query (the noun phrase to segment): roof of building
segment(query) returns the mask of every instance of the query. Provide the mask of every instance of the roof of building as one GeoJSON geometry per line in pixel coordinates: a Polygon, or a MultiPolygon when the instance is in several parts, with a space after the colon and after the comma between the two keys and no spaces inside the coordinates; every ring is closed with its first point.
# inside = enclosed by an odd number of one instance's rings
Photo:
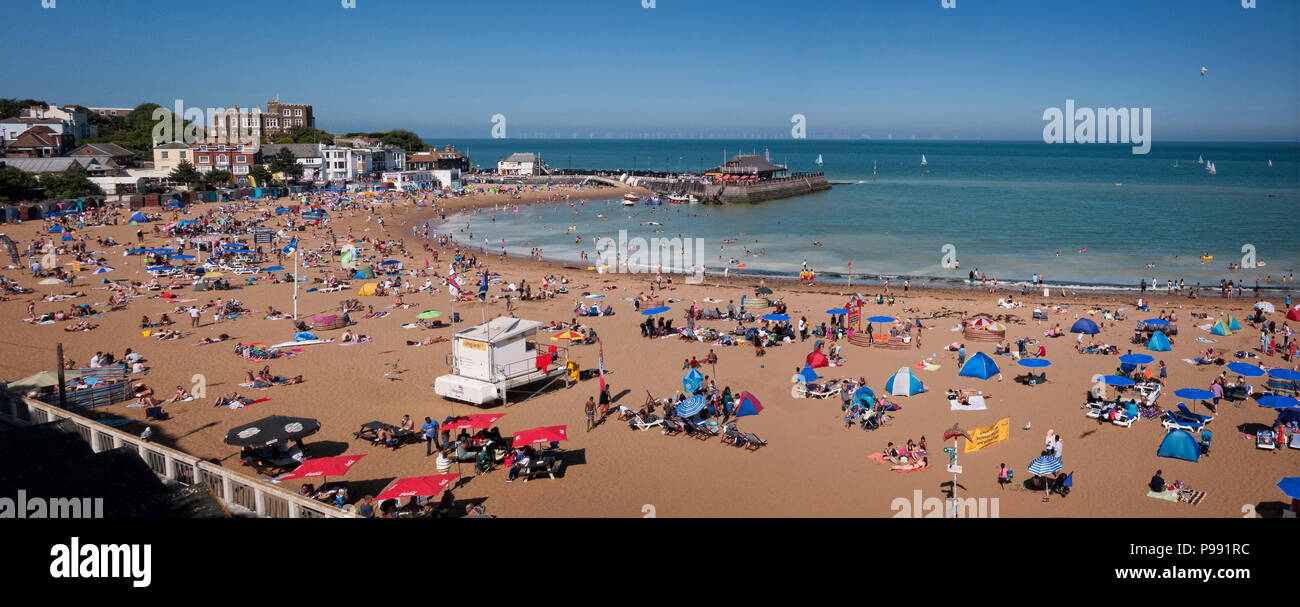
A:
{"type": "Polygon", "coordinates": [[[4,163],[6,166],[16,168],[24,172],[37,174],[41,173],[62,172],[73,170],[85,171],[89,164],[99,165],[98,160],[90,158],[54,157],[56,158],[6,158],[0,159],[0,163],[4,163]]]}
{"type": "Polygon", "coordinates": [[[261,147],[261,151],[264,156],[273,156],[279,153],[283,149],[288,149],[294,154],[296,158],[320,158],[323,154],[321,144],[266,144],[261,147]]]}
{"type": "Polygon", "coordinates": [[[60,124],[64,122],[63,120],[52,118],[22,118],[17,117],[0,120],[0,123],[21,124],[60,124]]]}
{"type": "Polygon", "coordinates": [[[529,331],[534,330],[541,326],[541,322],[510,317],[497,317],[488,322],[457,333],[455,337],[490,343],[500,343],[512,339],[529,331]]]}
{"type": "Polygon", "coordinates": [[[38,125],[27,130],[20,134],[8,147],[9,149],[20,148],[55,147],[59,147],[59,143],[56,137],[56,133],[48,127],[42,125],[38,125]]]}
{"type": "Polygon", "coordinates": [[[83,145],[69,153],[70,156],[103,156],[110,157],[133,156],[133,152],[113,143],[91,143],[83,145]]]}
{"type": "Polygon", "coordinates": [[[786,171],[787,167],[776,165],[759,155],[736,155],[721,166],[709,170],[710,173],[722,173],[745,174],[786,171]]]}
{"type": "Polygon", "coordinates": [[[154,149],[189,149],[190,145],[180,141],[172,141],[154,145],[154,149]]]}
{"type": "Polygon", "coordinates": [[[533,162],[537,162],[541,159],[537,154],[531,153],[513,153],[503,161],[506,162],[515,162],[520,163],[533,162]]]}

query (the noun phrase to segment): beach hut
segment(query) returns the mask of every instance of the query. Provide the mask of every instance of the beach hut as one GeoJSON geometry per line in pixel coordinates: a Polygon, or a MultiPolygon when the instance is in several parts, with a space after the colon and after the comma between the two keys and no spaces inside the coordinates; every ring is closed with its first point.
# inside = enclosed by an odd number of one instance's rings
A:
{"type": "Polygon", "coordinates": [[[1175,429],[1166,434],[1156,454],[1160,457],[1179,459],[1192,462],[1198,462],[1201,450],[1199,444],[1192,434],[1184,430],[1175,429]]]}
{"type": "Polygon", "coordinates": [[[959,376],[969,377],[973,377],[986,380],[1000,372],[994,361],[988,355],[978,351],[975,355],[968,359],[959,372],[959,376]]]}
{"type": "Polygon", "coordinates": [[[1169,340],[1162,331],[1155,331],[1145,347],[1149,350],[1161,352],[1166,351],[1172,350],[1169,340]]]}
{"type": "Polygon", "coordinates": [[[763,407],[757,398],[750,393],[746,391],[741,393],[735,410],[734,418],[737,418],[750,415],[756,415],[763,410],[763,407]]]}
{"type": "Polygon", "coordinates": [[[919,393],[925,391],[923,384],[908,367],[902,367],[894,374],[887,379],[885,386],[885,393],[896,396],[911,396],[919,393]]]}

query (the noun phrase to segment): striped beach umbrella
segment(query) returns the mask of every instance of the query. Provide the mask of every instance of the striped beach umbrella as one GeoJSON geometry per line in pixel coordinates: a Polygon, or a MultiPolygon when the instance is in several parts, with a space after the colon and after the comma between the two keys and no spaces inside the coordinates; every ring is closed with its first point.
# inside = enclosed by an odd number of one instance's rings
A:
{"type": "Polygon", "coordinates": [[[1030,463],[1028,469],[1029,473],[1036,475],[1048,475],[1053,474],[1059,471],[1063,468],[1063,464],[1061,460],[1055,457],[1049,456],[1040,456],[1030,463]]]}

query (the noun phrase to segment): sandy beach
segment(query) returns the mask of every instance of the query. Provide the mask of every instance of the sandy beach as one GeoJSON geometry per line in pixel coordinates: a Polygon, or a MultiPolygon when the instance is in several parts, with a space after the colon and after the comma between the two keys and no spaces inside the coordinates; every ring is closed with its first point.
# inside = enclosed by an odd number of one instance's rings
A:
{"type": "MultiPolygon", "coordinates": [[[[1075,334],[1049,339],[1044,332],[1088,316],[1104,326],[1093,341],[1151,355],[1167,364],[1169,378],[1159,408],[1175,408],[1174,388],[1207,388],[1225,367],[1185,363],[1209,345],[1231,357],[1237,349],[1259,354],[1259,331],[1244,323],[1256,299],[1147,293],[1151,313],[1136,310],[1136,294],[1030,293],[1016,309],[998,308],[998,298],[1023,299],[1019,291],[890,289],[895,305],[864,304],[863,314],[922,319],[922,347],[906,350],[858,347],[841,340],[845,365],[816,370],[823,378],[862,377],[880,395],[886,379],[901,367],[910,367],[929,390],[918,395],[891,399],[902,408],[879,430],[846,429],[839,399],[795,399],[790,378],[813,348],[813,340],[783,344],[758,357],[751,346],[724,347],[677,338],[642,338],[631,298],[648,289],[654,275],[603,275],[572,265],[502,257],[488,250],[478,259],[507,282],[539,285],[547,274],[567,278],[569,292],[550,300],[514,302],[514,316],[540,321],[573,321],[574,302],[585,292],[604,294],[615,315],[577,319],[602,337],[607,377],[616,404],[638,409],[649,394],[661,399],[681,390],[682,360],[717,351],[718,363],[701,370],[734,393],[747,390],[763,401],[763,413],[739,420],[740,429],[765,438],[768,446],[752,451],[692,438],[631,429],[613,415],[588,433],[582,405],[599,391],[593,379],[493,411],[507,414],[498,424],[504,435],[536,426],[568,424],[566,468],[561,478],[506,483],[504,470],[474,477],[472,464],[460,467],[467,480],[454,489],[457,499],[481,501],[490,514],[503,517],[890,517],[901,513],[894,501],[946,497],[953,475],[945,471],[943,432],[956,424],[969,431],[1010,418],[1010,439],[960,457],[959,496],[997,499],[1000,517],[1240,517],[1281,502],[1276,480],[1296,472],[1300,450],[1258,451],[1252,429],[1272,426],[1277,412],[1248,402],[1219,404],[1211,454],[1194,463],[1156,456],[1164,431],[1157,420],[1143,419],[1126,428],[1087,418],[1081,408],[1095,375],[1115,372],[1116,356],[1075,352],[1075,334]],[[967,341],[957,329],[963,315],[990,315],[1007,326],[1006,343],[1029,337],[1046,346],[1048,383],[1027,387],[1011,379],[1026,372],[1009,357],[993,356],[1003,375],[986,381],[958,375],[957,354],[943,347],[963,341],[968,354],[993,354],[995,344],[967,341]],[[999,464],[1011,466],[1019,485],[1050,429],[1064,438],[1064,471],[1073,473],[1073,491],[1065,498],[998,486],[999,464]],[[1174,311],[1181,329],[1170,352],[1150,352],[1130,342],[1135,322],[1162,311],[1174,311]],[[867,456],[925,436],[931,467],[901,474],[867,456]],[[1206,495],[1198,505],[1147,498],[1147,482],[1156,470],[1206,495]],[[951,411],[945,389],[982,390],[988,396],[986,411],[951,411]],[[1215,336],[1195,327],[1231,313],[1244,324],[1233,336],[1215,336]],[[1101,311],[1127,307],[1127,321],[1105,321],[1101,311]],[[1050,313],[1046,321],[1031,318],[1035,307],[1050,313]],[[938,369],[914,369],[925,358],[938,369]]],[[[294,338],[291,320],[265,320],[266,309],[292,310],[292,286],[263,280],[239,290],[198,293],[187,287],[173,292],[200,305],[220,297],[236,297],[253,313],[216,324],[206,311],[200,327],[182,339],[163,341],[141,335],[140,316],[155,318],[176,306],[147,291],[123,309],[90,320],[100,326],[88,332],[64,333],[65,322],[43,325],[25,322],[29,299],[39,315],[85,302],[102,311],[109,295],[99,278],[149,280],[139,257],[124,257],[119,245],[101,255],[118,270],[105,275],[82,274],[73,287],[38,285],[26,269],[9,267],[4,274],[37,293],[11,296],[0,305],[4,334],[0,378],[11,380],[54,367],[56,342],[80,368],[97,352],[142,352],[149,370],[141,378],[163,398],[205,376],[207,398],[165,405],[171,419],[150,423],[155,441],[239,469],[238,450],[222,443],[229,428],[273,414],[316,418],[323,429],[306,441],[313,456],[367,454],[346,476],[353,499],[378,493],[397,478],[435,473],[433,460],[419,443],[391,451],[354,439],[352,433],[372,419],[395,423],[406,413],[417,421],[479,411],[434,395],[432,381],[447,371],[448,342],[413,348],[406,341],[451,335],[452,329],[402,328],[424,310],[450,311],[448,289],[401,296],[407,307],[390,308],[395,297],[359,297],[386,317],[358,320],[352,331],[374,337],[371,342],[343,347],[338,342],[306,346],[294,356],[269,362],[273,374],[306,379],[302,384],[254,390],[237,386],[263,365],[232,353],[234,342],[280,343],[294,338]],[[266,401],[235,410],[212,406],[216,395],[232,392],[266,401]],[[43,296],[81,290],[88,296],[65,302],[41,302],[43,296]],[[233,341],[199,346],[198,340],[226,333],[233,341]]],[[[334,211],[328,227],[336,234],[404,242],[406,269],[445,272],[453,251],[412,235],[412,229],[444,211],[539,202],[620,197],[621,189],[556,190],[443,199],[436,210],[406,201],[373,205],[385,228],[361,211],[334,211]]],[[[826,309],[842,307],[854,291],[874,297],[881,289],[768,281],[795,321],[827,322],[826,309]]],[[[679,275],[664,293],[677,327],[693,300],[710,309],[753,295],[754,280],[709,275],[702,285],[686,285],[679,275]]],[[[352,288],[338,293],[300,292],[299,317],[336,313],[340,300],[355,298],[362,281],[351,280],[352,288]]],[[[135,244],[135,230],[123,217],[120,226],[88,227],[77,235],[135,244]]],[[[5,233],[22,245],[47,235],[41,221],[5,226],[5,233]]],[[[88,415],[143,420],[144,410],[121,403],[92,410],[88,415]]],[[[584,370],[597,366],[597,345],[571,345],[570,354],[584,370]]],[[[484,304],[457,304],[462,329],[484,321],[484,304]]],[[[328,238],[321,230],[301,233],[301,250],[315,250],[328,238]]],[[[1293,369],[1294,361],[1265,356],[1247,362],[1293,369]]],[[[190,206],[178,219],[197,219],[218,204],[190,206]]],[[[696,325],[730,331],[736,321],[701,320],[696,325]]],[[[339,269],[336,261],[303,274],[316,279],[339,269]]],[[[147,234],[145,246],[162,246],[175,241],[147,234]]],[[[1285,305],[1278,299],[1272,319],[1284,325],[1285,305]]],[[[179,330],[190,331],[188,316],[172,313],[179,330]]],[[[137,422],[121,428],[137,435],[146,426],[137,422]]],[[[492,317],[507,312],[500,302],[490,307],[492,317]]],[[[265,201],[262,209],[297,200],[265,201]]],[[[320,335],[338,339],[341,329],[320,335]]]]}

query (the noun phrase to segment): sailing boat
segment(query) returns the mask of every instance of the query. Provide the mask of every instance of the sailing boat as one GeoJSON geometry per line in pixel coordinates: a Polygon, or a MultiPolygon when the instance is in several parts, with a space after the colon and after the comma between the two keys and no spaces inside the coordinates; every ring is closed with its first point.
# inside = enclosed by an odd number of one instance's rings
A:
{"type": "Polygon", "coordinates": [[[816,164],[820,167],[823,166],[823,158],[821,154],[820,153],[816,160],[816,164]]]}
{"type": "Polygon", "coordinates": [[[1209,174],[1214,175],[1217,173],[1214,163],[1212,161],[1207,163],[1206,169],[1209,174]]]}
{"type": "Polygon", "coordinates": [[[1269,158],[1267,166],[1270,168],[1274,167],[1273,166],[1273,164],[1271,161],[1269,158]]]}
{"type": "Polygon", "coordinates": [[[929,164],[928,163],[924,154],[922,156],[921,162],[921,166],[925,166],[929,164]]]}
{"type": "Polygon", "coordinates": [[[1198,155],[1198,160],[1197,158],[1196,164],[1204,164],[1204,162],[1203,157],[1198,155]]]}

